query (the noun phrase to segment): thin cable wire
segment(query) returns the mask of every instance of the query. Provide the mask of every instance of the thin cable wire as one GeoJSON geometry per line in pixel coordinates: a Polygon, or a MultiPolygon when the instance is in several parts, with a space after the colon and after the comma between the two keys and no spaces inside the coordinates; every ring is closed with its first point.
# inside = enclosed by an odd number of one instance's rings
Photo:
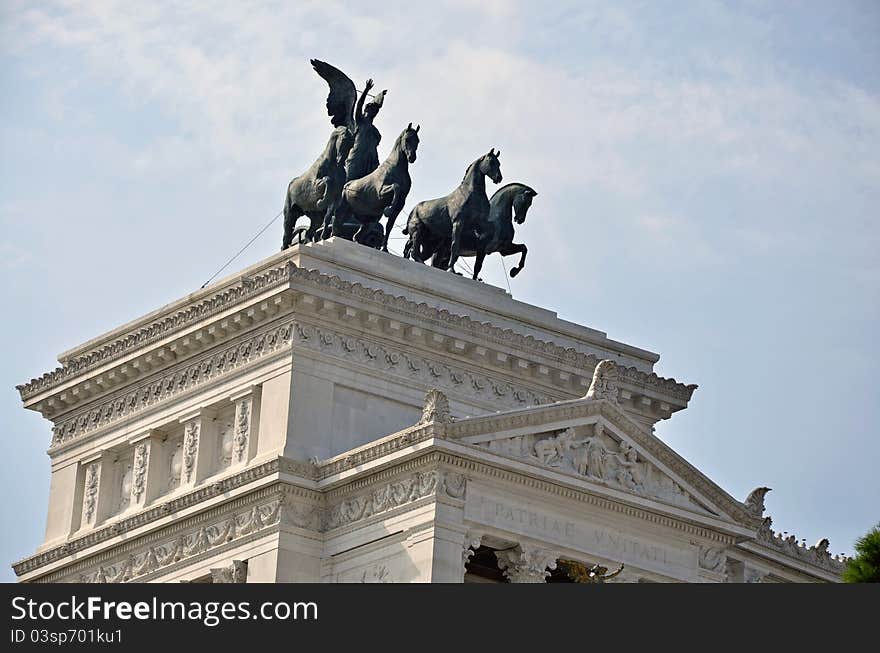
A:
{"type": "Polygon", "coordinates": [[[509,293],[512,298],[512,292],[508,275],[505,262],[504,263],[504,258],[505,257],[501,256],[499,258],[502,264],[509,293]]]}
{"type": "Polygon", "coordinates": [[[253,238],[208,279],[199,289],[203,289],[239,256],[264,232],[283,214],[283,210],[282,210],[272,218],[273,219],[257,232],[257,233],[253,238]]]}

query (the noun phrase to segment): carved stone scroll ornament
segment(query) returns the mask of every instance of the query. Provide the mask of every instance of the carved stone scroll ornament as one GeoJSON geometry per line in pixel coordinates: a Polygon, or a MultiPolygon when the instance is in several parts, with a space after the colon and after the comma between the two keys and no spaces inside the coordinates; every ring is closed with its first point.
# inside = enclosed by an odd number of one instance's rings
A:
{"type": "Polygon", "coordinates": [[[471,559],[476,551],[480,546],[482,538],[481,534],[468,533],[465,538],[462,551],[462,569],[463,573],[466,572],[466,568],[471,559]]]}
{"type": "Polygon", "coordinates": [[[590,399],[604,399],[618,404],[619,369],[617,365],[614,361],[608,360],[602,360],[595,367],[591,383],[585,398],[590,399]]]}
{"type": "Polygon", "coordinates": [[[727,562],[726,552],[722,549],[718,548],[705,547],[701,547],[699,553],[699,565],[701,569],[716,573],[724,573],[726,568],[727,562]]]}
{"type": "Polygon", "coordinates": [[[450,412],[450,408],[448,399],[446,395],[438,389],[434,388],[428,392],[425,396],[422,415],[418,424],[423,424],[431,422],[444,423],[451,423],[453,419],[450,412]]]}
{"type": "Polygon", "coordinates": [[[495,552],[499,565],[503,570],[505,577],[512,583],[544,583],[549,575],[549,570],[556,569],[557,561],[557,554],[546,549],[530,545],[520,545],[513,549],[495,552]]]}

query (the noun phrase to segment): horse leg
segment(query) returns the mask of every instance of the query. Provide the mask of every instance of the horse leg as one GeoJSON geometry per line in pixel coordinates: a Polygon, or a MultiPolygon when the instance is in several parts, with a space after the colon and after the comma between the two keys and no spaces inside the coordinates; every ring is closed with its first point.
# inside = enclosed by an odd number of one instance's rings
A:
{"type": "Polygon", "coordinates": [[[474,263],[473,280],[481,281],[478,279],[478,275],[481,270],[486,253],[485,250],[478,250],[476,256],[475,265],[474,263]]]}
{"type": "Polygon", "coordinates": [[[332,185],[332,179],[328,176],[318,179],[314,182],[316,191],[319,196],[319,198],[316,203],[316,207],[320,210],[324,210],[331,199],[329,196],[330,194],[330,189],[332,185]]]}
{"type": "Polygon", "coordinates": [[[461,236],[462,231],[464,226],[462,221],[458,219],[452,219],[452,231],[451,244],[449,250],[449,259],[447,265],[447,270],[455,273],[454,266],[459,256],[461,236]]]}
{"type": "Polygon", "coordinates": [[[292,202],[290,190],[288,190],[284,206],[284,228],[283,235],[282,250],[286,249],[290,247],[296,222],[303,214],[302,210],[292,202]]]}
{"type": "Polygon", "coordinates": [[[515,277],[524,268],[527,252],[527,248],[525,244],[519,244],[511,243],[499,250],[502,256],[513,255],[511,254],[521,253],[521,258],[518,265],[512,269],[510,273],[511,277],[515,277]]]}
{"type": "Polygon", "coordinates": [[[391,200],[386,206],[383,212],[387,219],[384,239],[383,242],[382,251],[388,252],[387,244],[393,228],[396,218],[402,209],[402,201],[399,184],[394,184],[382,188],[381,197],[385,198],[389,192],[392,195],[391,200]]]}

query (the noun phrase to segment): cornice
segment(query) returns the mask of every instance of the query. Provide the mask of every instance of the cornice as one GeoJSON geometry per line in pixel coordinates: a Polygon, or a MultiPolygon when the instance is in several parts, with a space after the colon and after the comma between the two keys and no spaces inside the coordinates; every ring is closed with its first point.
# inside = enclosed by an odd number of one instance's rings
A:
{"type": "Polygon", "coordinates": [[[143,412],[170,399],[186,394],[236,370],[246,369],[252,363],[290,347],[292,324],[288,322],[275,325],[180,365],[108,396],[84,409],[56,422],[49,453],[57,453],[62,446],[88,433],[96,433],[120,420],[143,412]]]}
{"type": "Polygon", "coordinates": [[[232,306],[264,292],[284,285],[289,282],[292,262],[288,261],[284,264],[239,281],[208,298],[160,317],[147,326],[141,327],[115,339],[110,343],[89,352],[64,361],[63,365],[55,369],[16,387],[23,401],[41,392],[51,389],[79,375],[84,374],[95,368],[117,360],[133,351],[147,346],[226,310],[232,306]]]}
{"type": "MultiPolygon", "coordinates": [[[[592,370],[599,361],[597,356],[496,326],[412,300],[314,270],[305,269],[288,260],[282,264],[241,280],[208,298],[160,317],[151,324],[137,329],[91,352],[66,360],[61,367],[17,387],[24,401],[40,393],[49,391],[70,380],[192,326],[259,294],[290,284],[297,284],[302,289],[322,289],[337,294],[344,294],[366,302],[422,320],[428,320],[470,333],[479,339],[490,340],[514,350],[530,352],[553,359],[578,370],[592,370]]],[[[631,367],[620,366],[621,381],[636,388],[651,389],[670,396],[686,404],[697,386],[688,385],[631,367]]]]}

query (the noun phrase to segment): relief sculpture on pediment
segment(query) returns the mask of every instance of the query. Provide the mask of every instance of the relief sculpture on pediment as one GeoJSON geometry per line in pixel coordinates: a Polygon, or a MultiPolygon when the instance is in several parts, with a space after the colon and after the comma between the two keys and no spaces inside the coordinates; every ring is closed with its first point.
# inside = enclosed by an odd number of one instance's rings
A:
{"type": "Polygon", "coordinates": [[[476,444],[497,453],[531,460],[542,465],[607,485],[683,507],[704,511],[679,484],[650,462],[642,458],[634,446],[626,440],[613,437],[605,430],[602,424],[597,424],[566,428],[557,432],[523,435],[510,438],[496,439],[476,444]]]}

